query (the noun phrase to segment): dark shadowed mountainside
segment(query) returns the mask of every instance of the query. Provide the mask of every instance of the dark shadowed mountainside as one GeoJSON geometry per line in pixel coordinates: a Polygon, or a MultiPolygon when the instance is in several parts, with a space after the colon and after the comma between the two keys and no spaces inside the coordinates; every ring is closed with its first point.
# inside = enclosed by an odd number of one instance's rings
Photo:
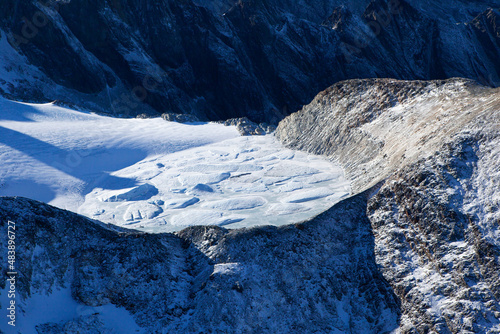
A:
{"type": "Polygon", "coordinates": [[[453,77],[466,77],[491,86],[498,86],[500,81],[500,20],[499,3],[495,1],[448,1],[362,0],[347,2],[338,0],[304,1],[269,1],[185,0],[181,1],[109,0],[21,1],[4,0],[0,4],[0,92],[11,98],[33,101],[56,100],[119,115],[155,114],[168,112],[193,114],[202,119],[216,120],[247,116],[251,121],[275,123],[308,102],[320,91],[342,79],[388,77],[400,79],[443,79],[453,77]]]}

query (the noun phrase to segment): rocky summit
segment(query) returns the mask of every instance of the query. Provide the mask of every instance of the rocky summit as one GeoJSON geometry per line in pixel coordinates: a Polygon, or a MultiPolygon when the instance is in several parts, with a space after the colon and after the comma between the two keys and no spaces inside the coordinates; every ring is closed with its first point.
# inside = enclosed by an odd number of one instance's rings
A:
{"type": "MultiPolygon", "coordinates": [[[[401,81],[390,79],[371,79],[340,82],[320,93],[309,105],[281,121],[275,135],[287,146],[328,156],[341,164],[352,184],[353,195],[308,221],[280,227],[263,226],[230,230],[214,226],[194,226],[172,234],[148,234],[104,224],[28,199],[16,197],[0,198],[1,229],[15,221],[17,248],[19,308],[24,311],[55,295],[78,311],[51,321],[29,322],[37,333],[108,333],[117,328],[110,319],[120,309],[122,322],[130,321],[129,332],[166,333],[500,333],[500,173],[500,90],[479,85],[467,79],[428,81],[401,81]]],[[[8,272],[6,252],[1,252],[3,272],[8,272]]],[[[1,238],[2,248],[7,249],[7,238],[1,238]]],[[[9,287],[4,279],[1,288],[9,287]]]]}
{"type": "Polygon", "coordinates": [[[166,113],[192,114],[201,120],[219,120],[247,117],[253,122],[274,124],[310,101],[318,92],[339,81],[355,78],[387,77],[409,80],[423,80],[465,77],[493,87],[500,85],[500,14],[498,1],[360,0],[347,2],[338,0],[305,1],[217,0],[148,1],[104,0],[3,0],[0,4],[0,93],[11,98],[30,102],[51,101],[69,102],[81,108],[124,116],[159,115],[166,113]]]}

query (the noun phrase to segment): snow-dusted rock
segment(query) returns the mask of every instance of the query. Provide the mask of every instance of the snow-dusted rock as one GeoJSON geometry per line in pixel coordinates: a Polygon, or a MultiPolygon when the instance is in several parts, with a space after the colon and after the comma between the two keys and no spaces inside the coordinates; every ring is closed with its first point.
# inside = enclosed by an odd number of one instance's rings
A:
{"type": "MultiPolygon", "coordinates": [[[[19,314],[36,300],[64,308],[65,312],[57,313],[41,312],[38,317],[19,316],[17,325],[27,333],[34,333],[36,328],[41,333],[103,332],[118,331],[125,326],[134,333],[197,333],[201,331],[262,333],[327,332],[383,333],[398,327],[398,305],[395,296],[377,268],[373,251],[373,237],[365,212],[367,196],[362,194],[345,201],[310,222],[282,227],[260,227],[251,229],[227,230],[212,226],[191,227],[177,234],[146,234],[99,223],[66,211],[24,198],[0,198],[0,228],[6,230],[8,219],[16,223],[18,291],[19,314]]],[[[3,270],[7,270],[6,252],[1,252],[0,261],[3,270]]],[[[8,294],[0,292],[1,308],[5,309],[8,294]]],[[[7,238],[1,238],[0,246],[5,250],[7,238]]],[[[6,330],[6,321],[1,321],[0,329],[6,330]]],[[[6,281],[1,280],[0,288],[4,289],[6,281]]]]}
{"type": "Polygon", "coordinates": [[[401,305],[401,316],[398,333],[500,333],[500,207],[499,203],[500,177],[498,170],[500,159],[500,90],[481,87],[467,80],[455,79],[446,81],[424,82],[407,82],[391,80],[357,80],[340,83],[319,94],[311,104],[281,122],[276,132],[278,137],[289,146],[331,156],[342,164],[356,192],[375,186],[366,208],[374,236],[374,252],[382,273],[393,289],[401,305]]]}
{"type": "MultiPolygon", "coordinates": [[[[21,1],[3,0],[0,5],[0,92],[10,98],[31,101],[66,101],[94,110],[125,116],[144,114],[168,114],[171,120],[176,118],[172,113],[189,114],[181,120],[193,120],[192,114],[203,120],[221,120],[246,117],[255,122],[275,123],[311,100],[320,90],[342,80],[353,78],[390,77],[402,79],[439,79],[459,76],[474,79],[487,85],[498,86],[500,82],[500,50],[498,1],[364,0],[349,1],[341,0],[273,0],[261,1],[197,0],[145,2],[129,2],[122,0],[21,1]]],[[[264,127],[241,124],[242,132],[261,134],[264,127]]]]}

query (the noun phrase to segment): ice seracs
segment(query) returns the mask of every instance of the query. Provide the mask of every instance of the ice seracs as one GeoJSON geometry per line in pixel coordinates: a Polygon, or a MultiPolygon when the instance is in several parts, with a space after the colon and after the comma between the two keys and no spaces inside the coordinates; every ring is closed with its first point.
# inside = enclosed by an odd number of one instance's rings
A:
{"type": "Polygon", "coordinates": [[[223,225],[229,227],[244,227],[269,224],[280,225],[301,221],[322,212],[351,191],[340,167],[327,159],[284,148],[272,135],[253,137],[241,137],[235,127],[216,124],[182,124],[156,119],[118,119],[64,108],[50,104],[34,104],[20,103],[0,98],[0,196],[22,196],[38,200],[109,223],[154,232],[171,232],[193,225],[223,225]]]}
{"type": "Polygon", "coordinates": [[[78,209],[79,213],[105,222],[152,232],[170,232],[194,225],[217,225],[231,228],[261,225],[283,225],[301,221],[320,213],[338,201],[350,191],[349,182],[345,179],[341,167],[324,158],[283,148],[271,135],[254,137],[238,137],[169,154],[152,156],[124,169],[112,173],[113,177],[120,179],[132,179],[139,185],[134,188],[111,190],[97,187],[85,196],[85,201],[78,209]],[[138,189],[158,189],[158,193],[147,192],[144,196],[138,189]],[[118,201],[113,199],[128,199],[118,201]]]}

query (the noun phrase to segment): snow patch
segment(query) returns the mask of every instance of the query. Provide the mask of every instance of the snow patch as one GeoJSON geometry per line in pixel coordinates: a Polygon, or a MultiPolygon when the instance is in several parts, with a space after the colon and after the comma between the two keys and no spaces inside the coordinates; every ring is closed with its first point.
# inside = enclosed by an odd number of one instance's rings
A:
{"type": "MultiPolygon", "coordinates": [[[[142,328],[138,326],[131,314],[123,308],[119,308],[112,304],[105,305],[98,307],[92,307],[80,304],[73,299],[69,288],[62,289],[52,288],[50,293],[33,293],[26,299],[22,300],[19,298],[16,299],[16,326],[13,327],[7,324],[7,321],[0,321],[0,330],[6,333],[37,333],[36,326],[47,323],[58,323],[63,324],[69,321],[74,320],[81,316],[96,314],[110,333],[142,333],[146,332],[142,328]]],[[[7,313],[6,306],[8,301],[7,294],[7,290],[3,290],[0,296],[2,307],[2,318],[7,319],[6,315],[7,313]]]]}

